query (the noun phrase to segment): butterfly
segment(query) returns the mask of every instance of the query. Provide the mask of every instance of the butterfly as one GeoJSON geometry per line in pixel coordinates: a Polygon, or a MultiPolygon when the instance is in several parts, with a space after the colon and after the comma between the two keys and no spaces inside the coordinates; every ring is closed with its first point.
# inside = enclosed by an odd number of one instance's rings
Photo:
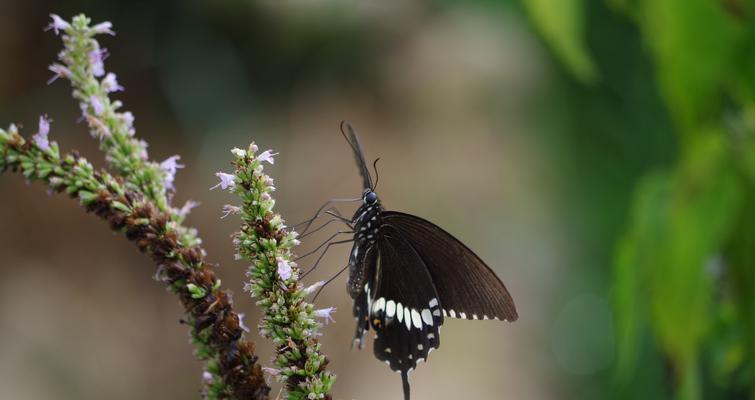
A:
{"type": "Polygon", "coordinates": [[[409,374],[420,361],[426,361],[430,351],[440,346],[440,330],[445,318],[506,320],[512,322],[519,318],[513,300],[504,285],[491,269],[467,246],[438,226],[422,218],[409,214],[385,209],[376,193],[361,145],[351,124],[343,122],[341,131],[353,150],[363,181],[362,203],[350,220],[354,231],[353,244],[348,263],[349,275],[347,289],[353,300],[353,313],[357,321],[354,343],[364,348],[364,335],[371,327],[375,332],[374,355],[401,375],[405,400],[410,398],[409,374]]]}

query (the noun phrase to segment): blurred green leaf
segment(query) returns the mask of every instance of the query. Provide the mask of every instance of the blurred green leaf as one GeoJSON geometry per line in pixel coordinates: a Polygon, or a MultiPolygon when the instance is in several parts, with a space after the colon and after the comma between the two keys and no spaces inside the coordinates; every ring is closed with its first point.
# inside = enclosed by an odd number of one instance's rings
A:
{"type": "Polygon", "coordinates": [[[661,235],[664,207],[670,188],[670,175],[661,172],[648,175],[640,181],[636,190],[630,218],[631,223],[629,229],[618,245],[615,256],[613,298],[616,310],[617,354],[617,376],[621,383],[629,382],[636,365],[639,352],[639,341],[647,323],[645,310],[647,306],[644,286],[646,270],[642,266],[650,264],[656,258],[659,251],[659,242],[654,239],[661,235]]]}
{"type": "Polygon", "coordinates": [[[650,175],[638,186],[630,226],[616,253],[614,289],[619,337],[618,375],[625,380],[633,371],[638,344],[637,339],[644,323],[641,318],[645,304],[649,306],[650,326],[661,348],[673,360],[681,379],[681,397],[692,398],[697,396],[696,369],[699,348],[711,323],[710,316],[714,275],[709,267],[731,231],[741,203],[740,183],[730,163],[728,149],[722,135],[715,132],[698,136],[687,150],[673,173],[650,175]]]}
{"type": "Polygon", "coordinates": [[[719,1],[703,0],[643,0],[639,15],[639,23],[646,43],[652,51],[657,64],[658,75],[662,91],[672,115],[683,133],[691,133],[706,119],[719,117],[722,97],[718,95],[730,74],[734,72],[733,60],[743,32],[732,16],[728,15],[719,1]]]}
{"type": "Polygon", "coordinates": [[[524,4],[537,28],[556,54],[573,74],[581,81],[587,83],[594,82],[597,76],[597,71],[585,44],[584,31],[584,15],[585,9],[584,0],[524,0],[524,4]]]}

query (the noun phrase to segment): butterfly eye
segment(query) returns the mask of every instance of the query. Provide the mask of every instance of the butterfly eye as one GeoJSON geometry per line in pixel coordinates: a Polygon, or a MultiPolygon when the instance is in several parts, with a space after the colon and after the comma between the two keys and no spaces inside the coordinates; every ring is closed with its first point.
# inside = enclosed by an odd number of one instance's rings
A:
{"type": "Polygon", "coordinates": [[[365,202],[369,204],[372,204],[376,202],[377,200],[377,196],[375,192],[369,191],[365,196],[365,202]]]}

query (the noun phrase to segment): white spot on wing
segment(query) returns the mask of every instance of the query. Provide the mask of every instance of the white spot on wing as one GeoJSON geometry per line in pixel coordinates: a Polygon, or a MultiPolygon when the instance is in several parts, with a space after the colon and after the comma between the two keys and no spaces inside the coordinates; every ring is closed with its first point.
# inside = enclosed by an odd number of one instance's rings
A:
{"type": "Polygon", "coordinates": [[[394,301],[390,299],[387,303],[386,308],[386,313],[387,317],[392,318],[394,317],[396,310],[396,305],[394,301]]]}
{"type": "Polygon", "coordinates": [[[373,303],[372,311],[374,315],[375,314],[379,312],[385,308],[386,303],[385,298],[381,297],[373,303]]]}
{"type": "Polygon", "coordinates": [[[402,322],[404,315],[403,311],[403,307],[400,302],[397,305],[397,309],[396,311],[399,322],[402,322]]]}
{"type": "Polygon", "coordinates": [[[456,312],[452,309],[448,311],[448,312],[451,317],[452,318],[456,318],[456,312]]]}
{"type": "Polygon", "coordinates": [[[412,323],[411,312],[409,307],[405,307],[404,310],[404,321],[408,330],[411,328],[412,323]]]}
{"type": "Polygon", "coordinates": [[[432,298],[434,299],[430,300],[429,305],[431,308],[434,307],[438,306],[439,303],[438,302],[437,298],[432,298]]]}
{"type": "Polygon", "coordinates": [[[462,313],[459,313],[459,317],[462,319],[466,319],[466,314],[464,312],[460,312],[462,313]]]}
{"type": "Polygon", "coordinates": [[[416,310],[412,309],[411,312],[412,322],[415,328],[420,329],[421,329],[422,325],[422,322],[420,314],[416,310]]]}
{"type": "Polygon", "coordinates": [[[433,320],[432,315],[429,309],[423,309],[421,315],[423,321],[426,325],[433,326],[433,320]]]}

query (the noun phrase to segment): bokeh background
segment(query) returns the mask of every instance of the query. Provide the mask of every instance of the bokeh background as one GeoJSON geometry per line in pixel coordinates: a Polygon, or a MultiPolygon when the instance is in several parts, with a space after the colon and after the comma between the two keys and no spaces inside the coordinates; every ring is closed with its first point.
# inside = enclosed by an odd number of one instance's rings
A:
{"type": "MultiPolygon", "coordinates": [[[[214,172],[229,169],[230,148],[254,142],[280,152],[270,173],[276,178],[278,209],[290,223],[306,219],[328,198],[357,196],[362,190],[350,151],[337,128],[347,118],[360,133],[369,158],[381,157],[379,193],[386,207],[425,216],[460,237],[498,272],[515,298],[521,318],[516,323],[447,321],[441,348],[412,375],[414,399],[671,399],[755,399],[755,213],[750,209],[755,195],[755,1],[711,0],[338,1],[38,1],[0,0],[0,124],[19,123],[29,135],[43,112],[54,120],[51,135],[65,149],[77,149],[98,165],[104,165],[96,143],[89,138],[65,81],[46,85],[60,39],[43,30],[51,11],[67,18],[81,12],[114,23],[117,36],[101,38],[110,53],[106,66],[127,89],[116,95],[136,116],[137,134],[150,143],[150,156],[158,161],[178,153],[186,167],[178,173],[176,203],[191,199],[201,202],[187,222],[198,228],[211,260],[220,264],[223,284],[235,291],[236,305],[253,329],[259,313],[242,289],[244,264],[234,261],[230,236],[239,222],[220,218],[222,205],[233,200],[225,193],[207,190],[215,184],[214,172]]],[[[193,358],[177,300],[151,277],[155,267],[128,242],[65,196],[48,196],[44,187],[7,173],[0,177],[0,397],[11,399],[113,399],[198,398],[202,365],[193,358]]],[[[318,306],[337,306],[336,323],[324,327],[324,349],[337,376],[335,399],[400,399],[400,378],[366,351],[349,351],[354,326],[343,276],[318,299],[318,306]]],[[[346,262],[348,247],[333,249],[313,280],[331,277],[346,262]]],[[[252,330],[263,364],[271,358],[271,346],[252,330]]],[[[328,237],[323,235],[305,241],[301,253],[328,237]]]]}

